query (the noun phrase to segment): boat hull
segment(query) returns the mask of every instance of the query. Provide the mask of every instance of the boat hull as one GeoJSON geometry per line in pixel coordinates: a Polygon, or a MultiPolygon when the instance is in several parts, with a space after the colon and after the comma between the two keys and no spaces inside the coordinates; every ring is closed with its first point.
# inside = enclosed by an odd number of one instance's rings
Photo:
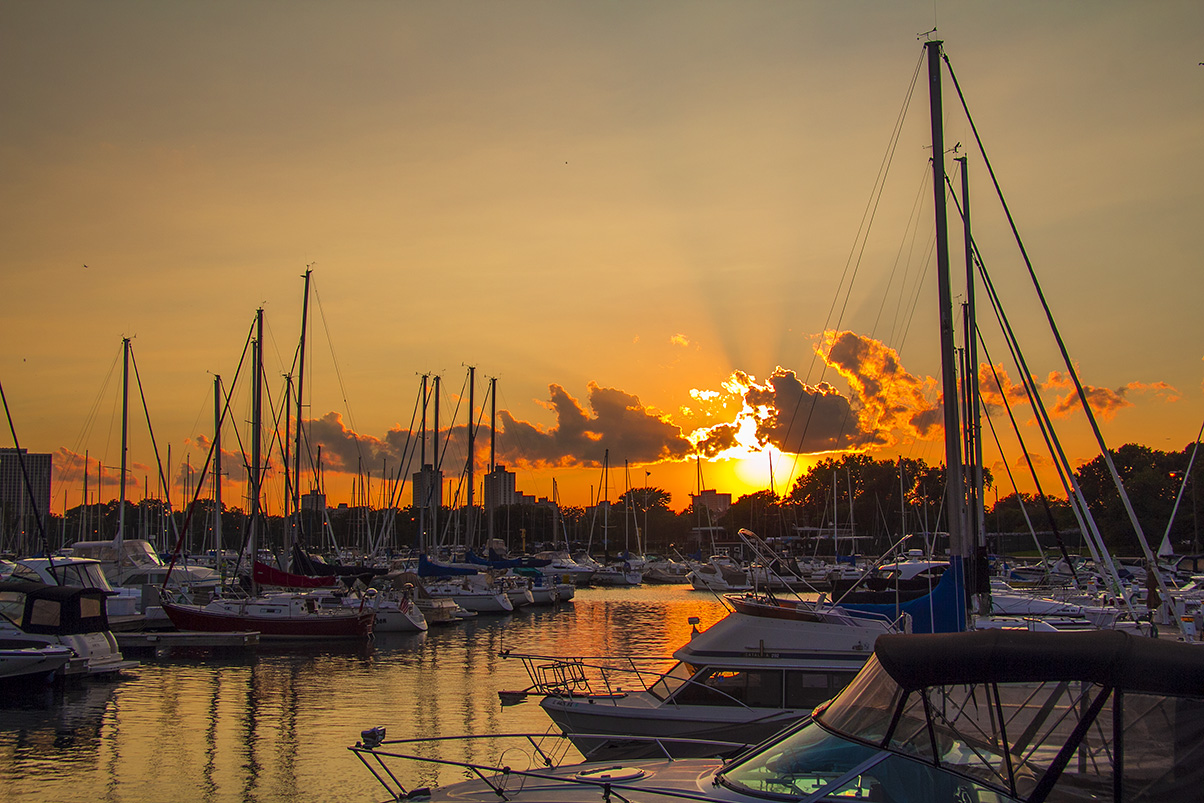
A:
{"type": "Polygon", "coordinates": [[[163,607],[178,630],[214,632],[239,631],[259,631],[261,639],[367,639],[373,632],[375,615],[372,611],[296,616],[275,616],[208,611],[198,606],[165,603],[163,607]]]}

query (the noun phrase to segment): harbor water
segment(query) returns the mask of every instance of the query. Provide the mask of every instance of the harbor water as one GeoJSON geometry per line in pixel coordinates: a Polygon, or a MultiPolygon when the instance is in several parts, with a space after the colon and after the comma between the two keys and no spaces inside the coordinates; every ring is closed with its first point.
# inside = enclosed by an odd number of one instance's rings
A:
{"type": "MultiPolygon", "coordinates": [[[[534,697],[521,704],[501,706],[497,692],[530,686],[522,661],[501,657],[503,651],[551,656],[666,656],[690,638],[692,616],[703,629],[726,615],[716,597],[681,586],[646,587],[579,589],[574,600],[551,608],[527,608],[505,616],[484,616],[410,636],[378,636],[372,644],[342,647],[261,644],[257,651],[237,656],[196,655],[144,660],[142,667],[122,679],[57,689],[51,687],[0,696],[0,789],[5,803],[91,801],[154,803],[158,801],[257,801],[261,803],[383,800],[384,791],[348,748],[365,728],[381,725],[391,738],[550,732],[551,724],[534,697]]],[[[519,764],[521,746],[504,747],[478,741],[424,747],[421,754],[484,763],[519,764]]],[[[462,769],[415,763],[405,781],[408,788],[456,781],[462,769]]]]}

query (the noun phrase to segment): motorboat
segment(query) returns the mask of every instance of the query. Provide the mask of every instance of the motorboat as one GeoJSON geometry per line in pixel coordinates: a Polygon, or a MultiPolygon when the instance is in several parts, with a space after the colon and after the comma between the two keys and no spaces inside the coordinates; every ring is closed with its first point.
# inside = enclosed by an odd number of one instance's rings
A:
{"type": "Polygon", "coordinates": [[[52,679],[75,656],[71,649],[62,645],[41,645],[35,646],[20,640],[9,640],[0,636],[0,689],[20,683],[37,683],[52,679]]]}
{"type": "MultiPolygon", "coordinates": [[[[549,765],[545,748],[527,769],[517,766],[511,751],[507,767],[471,766],[477,779],[421,792],[431,802],[571,803],[616,798],[634,803],[663,803],[668,800],[762,803],[766,801],[885,801],[891,803],[1069,803],[1088,800],[1127,803],[1198,800],[1204,774],[1204,651],[1196,644],[1111,631],[1070,633],[993,630],[944,634],[881,636],[863,670],[835,699],[817,708],[809,719],[730,761],[712,758],[549,765]]],[[[383,729],[366,729],[352,749],[398,801],[416,794],[398,785],[404,776],[397,761],[418,760],[416,740],[385,741],[383,729]]]]}
{"type": "Polygon", "coordinates": [[[643,582],[653,584],[688,584],[690,568],[687,563],[676,561],[670,558],[658,558],[649,558],[643,568],[643,582]]]}
{"type": "Polygon", "coordinates": [[[426,591],[430,596],[450,598],[460,607],[472,613],[512,613],[515,607],[503,585],[493,575],[492,570],[469,565],[443,564],[432,561],[425,555],[419,555],[417,575],[421,578],[426,591]]]}
{"type": "Polygon", "coordinates": [[[99,560],[105,574],[114,586],[140,588],[146,585],[163,587],[166,582],[173,589],[186,591],[198,602],[208,600],[221,584],[221,576],[213,568],[185,560],[172,567],[163,561],[150,543],[144,539],[123,539],[111,541],[80,541],[73,543],[70,549],[73,556],[99,560]]]}
{"type": "Polygon", "coordinates": [[[546,551],[537,553],[534,557],[539,560],[548,560],[548,564],[540,569],[545,575],[555,579],[559,582],[565,582],[580,586],[589,585],[595,572],[594,567],[581,564],[572,558],[566,551],[546,551]]]}
{"type": "MultiPolygon", "coordinates": [[[[739,608],[705,631],[697,632],[672,655],[678,661],[666,673],[651,671],[628,658],[590,664],[584,659],[551,659],[521,655],[533,685],[526,693],[543,695],[540,706],[586,757],[622,758],[642,753],[651,747],[645,742],[626,742],[622,737],[629,735],[666,739],[721,740],[742,743],[757,743],[799,719],[843,688],[864,664],[878,635],[897,631],[899,624],[873,614],[857,615],[829,606],[813,605],[810,619],[780,617],[754,608],[739,608]],[[616,738],[597,738],[597,734],[609,734],[616,738]]],[[[673,755],[709,753],[713,747],[682,742],[674,746],[673,755]]]]}
{"type": "MultiPolygon", "coordinates": [[[[53,585],[100,589],[106,593],[106,611],[112,627],[117,619],[138,617],[143,610],[141,589],[120,587],[116,589],[112,587],[98,560],[72,556],[25,558],[16,561],[10,579],[53,585]]],[[[140,617],[138,623],[144,622],[140,617]]]]}
{"type": "Polygon", "coordinates": [[[751,589],[752,585],[747,571],[727,555],[713,555],[705,562],[695,561],[691,562],[691,570],[687,576],[694,589],[703,591],[720,592],[742,591],[751,589]]]}
{"type": "Polygon", "coordinates": [[[108,623],[105,601],[109,593],[97,588],[51,585],[18,580],[0,581],[0,640],[11,646],[25,645],[35,647],[58,645],[69,648],[73,656],[61,667],[65,677],[112,675],[138,667],[140,662],[124,659],[108,623]]]}

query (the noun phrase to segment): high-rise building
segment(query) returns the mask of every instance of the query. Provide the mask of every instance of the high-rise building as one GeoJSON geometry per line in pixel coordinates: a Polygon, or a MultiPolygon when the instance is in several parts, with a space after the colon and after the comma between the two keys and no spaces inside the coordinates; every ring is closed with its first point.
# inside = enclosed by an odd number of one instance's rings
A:
{"type": "Polygon", "coordinates": [[[22,527],[31,532],[36,532],[35,514],[41,517],[44,526],[48,524],[51,490],[52,455],[28,453],[26,449],[0,448],[0,510],[6,520],[12,522],[23,521],[22,527]],[[28,477],[28,491],[24,476],[28,477]],[[24,475],[21,469],[24,462],[24,475]]]}
{"type": "Polygon", "coordinates": [[[505,506],[518,504],[521,496],[516,493],[516,476],[514,472],[507,471],[502,465],[496,465],[494,469],[485,475],[484,484],[484,505],[486,510],[494,510],[505,506]]]}
{"type": "Polygon", "coordinates": [[[432,465],[426,463],[420,471],[414,473],[412,477],[412,505],[418,509],[439,509],[442,505],[442,472],[434,469],[432,465]]]}

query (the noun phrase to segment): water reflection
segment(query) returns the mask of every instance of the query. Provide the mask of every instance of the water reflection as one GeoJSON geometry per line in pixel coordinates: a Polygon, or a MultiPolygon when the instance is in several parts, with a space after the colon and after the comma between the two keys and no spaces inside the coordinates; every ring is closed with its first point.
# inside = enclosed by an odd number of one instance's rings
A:
{"type": "MultiPolygon", "coordinates": [[[[380,789],[347,748],[367,726],[386,725],[390,738],[508,732],[549,732],[552,725],[534,700],[502,709],[496,692],[529,685],[521,661],[499,657],[503,650],[550,655],[614,655],[665,656],[690,637],[689,616],[698,616],[705,627],[724,615],[719,603],[707,595],[674,587],[584,590],[557,609],[528,609],[502,617],[482,617],[415,635],[383,634],[373,644],[330,648],[264,644],[252,655],[148,661],[136,674],[120,682],[0,698],[0,785],[7,801],[100,799],[108,801],[259,801],[263,803],[322,800],[372,801],[382,798],[380,789]]],[[[489,763],[501,759],[498,746],[470,741],[459,747],[425,745],[426,754],[489,763]]],[[[429,766],[408,779],[419,785],[432,785],[454,779],[429,766]]],[[[522,762],[511,747],[504,760],[515,767],[522,762]]]]}

